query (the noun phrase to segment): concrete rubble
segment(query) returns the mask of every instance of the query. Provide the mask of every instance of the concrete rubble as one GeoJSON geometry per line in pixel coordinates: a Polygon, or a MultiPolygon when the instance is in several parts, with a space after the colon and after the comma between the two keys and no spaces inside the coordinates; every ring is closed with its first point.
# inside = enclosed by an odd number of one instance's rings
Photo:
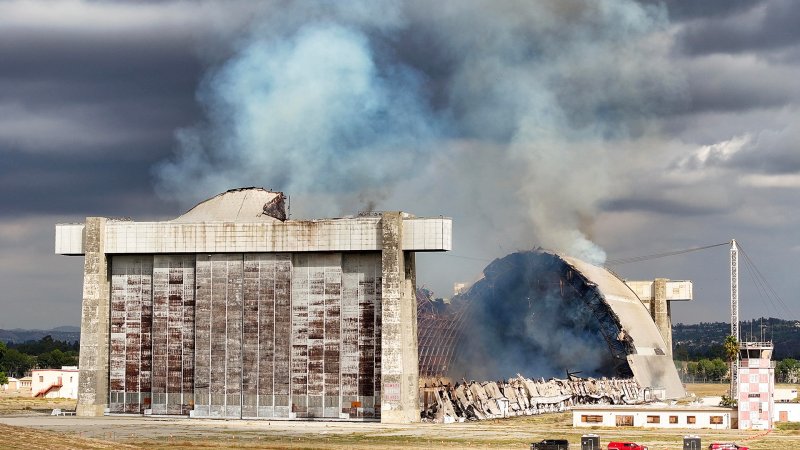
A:
{"type": "Polygon", "coordinates": [[[468,420],[481,420],[557,412],[561,412],[572,406],[592,404],[636,404],[645,402],[645,392],[634,379],[601,378],[533,380],[520,375],[505,382],[480,382],[463,380],[455,385],[438,382],[434,385],[426,386],[424,390],[433,394],[431,403],[422,413],[422,421],[444,423],[462,422],[468,420]]]}

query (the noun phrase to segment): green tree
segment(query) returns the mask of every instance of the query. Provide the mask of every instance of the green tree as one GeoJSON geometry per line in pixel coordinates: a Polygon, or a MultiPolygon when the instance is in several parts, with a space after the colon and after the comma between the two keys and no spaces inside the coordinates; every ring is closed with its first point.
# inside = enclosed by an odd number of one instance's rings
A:
{"type": "Polygon", "coordinates": [[[786,383],[797,383],[800,376],[800,362],[792,358],[786,358],[776,363],[776,371],[778,375],[778,381],[786,383]]]}
{"type": "Polygon", "coordinates": [[[699,363],[696,361],[689,361],[687,364],[687,372],[690,377],[692,377],[692,381],[696,381],[699,376],[699,363]]]}
{"type": "Polygon", "coordinates": [[[72,352],[63,352],[57,348],[51,351],[41,354],[36,357],[36,365],[40,368],[59,368],[63,366],[70,366],[77,365],[77,355],[72,352]]]}
{"type": "Polygon", "coordinates": [[[728,366],[725,361],[720,358],[715,358],[710,361],[711,365],[711,373],[709,374],[709,378],[715,381],[722,381],[726,376],[728,372],[728,366]]]}
{"type": "Polygon", "coordinates": [[[24,354],[15,349],[11,348],[4,351],[0,360],[0,370],[5,372],[8,375],[16,377],[22,377],[34,367],[36,361],[35,357],[24,354]]]}
{"type": "Polygon", "coordinates": [[[4,385],[4,384],[8,383],[8,378],[5,372],[4,371],[0,371],[0,385],[4,385]]]}
{"type": "Polygon", "coordinates": [[[735,374],[733,373],[735,369],[734,366],[734,362],[737,361],[740,347],[739,343],[735,337],[731,335],[726,336],[723,346],[725,357],[729,364],[731,376],[731,381],[729,395],[731,399],[736,399],[737,394],[734,390],[733,381],[735,374]]]}

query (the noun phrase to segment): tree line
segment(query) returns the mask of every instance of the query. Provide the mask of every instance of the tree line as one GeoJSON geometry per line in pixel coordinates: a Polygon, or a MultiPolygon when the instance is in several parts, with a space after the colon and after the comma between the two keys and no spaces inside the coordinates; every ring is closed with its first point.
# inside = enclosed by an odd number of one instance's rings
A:
{"type": "Polygon", "coordinates": [[[19,378],[26,376],[33,368],[59,368],[63,366],[74,366],[78,365],[79,343],[55,340],[49,335],[37,341],[29,341],[22,343],[6,343],[0,342],[0,382],[4,378],[9,376],[19,378]]]}

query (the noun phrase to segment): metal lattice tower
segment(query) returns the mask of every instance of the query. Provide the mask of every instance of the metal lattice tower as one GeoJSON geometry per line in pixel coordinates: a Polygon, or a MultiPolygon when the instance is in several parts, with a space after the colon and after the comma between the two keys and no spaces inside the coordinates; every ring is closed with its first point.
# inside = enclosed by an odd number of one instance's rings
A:
{"type": "MultiPolygon", "coordinates": [[[[730,252],[730,290],[731,320],[731,336],[735,337],[737,344],[739,341],[739,302],[738,279],[738,247],[735,239],[732,238],[730,252]]],[[[738,378],[739,356],[737,351],[737,356],[733,362],[731,370],[731,394],[733,398],[738,398],[738,378]]]]}

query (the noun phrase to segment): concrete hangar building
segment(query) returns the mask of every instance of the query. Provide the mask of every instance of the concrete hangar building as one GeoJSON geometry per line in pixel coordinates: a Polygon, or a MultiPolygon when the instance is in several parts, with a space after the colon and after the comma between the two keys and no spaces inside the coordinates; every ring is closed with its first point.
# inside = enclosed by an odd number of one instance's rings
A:
{"type": "Polygon", "coordinates": [[[415,290],[415,251],[450,251],[452,221],[448,218],[421,218],[397,211],[346,218],[304,221],[286,220],[283,194],[256,188],[230,190],[203,202],[176,219],[158,222],[140,222],[88,216],[83,224],[56,224],[55,253],[85,256],[82,308],[78,415],[91,416],[113,413],[188,415],[192,417],[375,420],[392,423],[419,421],[417,325],[415,290]]]}

